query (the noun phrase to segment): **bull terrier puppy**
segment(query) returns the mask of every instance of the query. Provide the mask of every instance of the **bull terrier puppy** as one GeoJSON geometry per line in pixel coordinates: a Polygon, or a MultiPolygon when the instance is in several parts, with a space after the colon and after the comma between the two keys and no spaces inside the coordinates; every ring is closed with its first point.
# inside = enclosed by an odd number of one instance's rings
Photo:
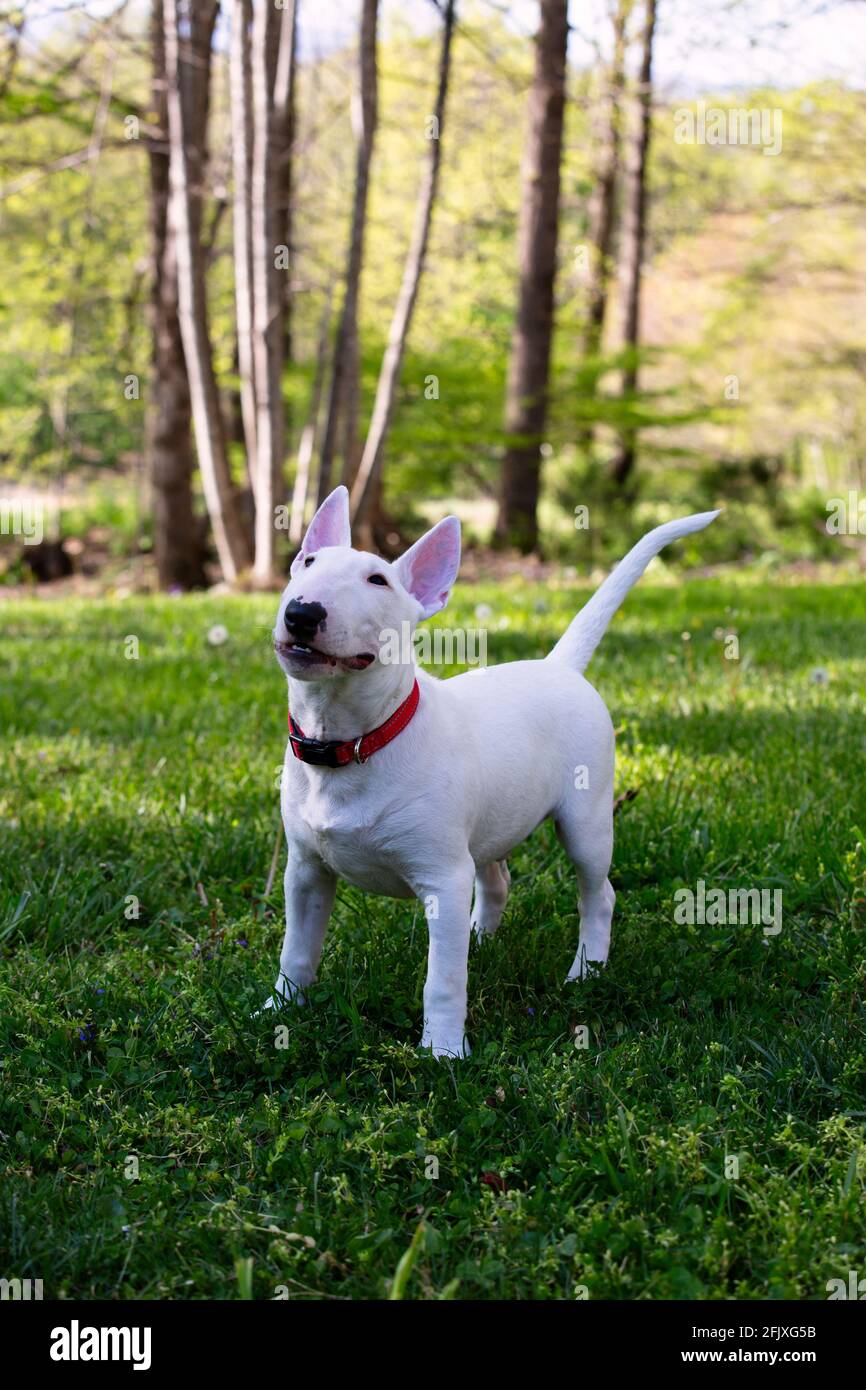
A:
{"type": "Polygon", "coordinates": [[[445,608],[460,561],[460,524],[448,515],[393,563],[351,548],[348,493],[338,486],[313,517],[280,602],[274,637],[275,655],[288,679],[290,730],[281,788],[281,808],[289,851],[285,879],[286,929],[275,990],[266,1008],[297,1000],[316,977],[338,877],[372,893],[420,900],[426,915],[429,939],[422,1044],[436,1057],[466,1057],[467,968],[470,931],[490,937],[500,923],[508,892],[507,855],[549,816],[576,870],[579,889],[579,940],[568,980],[578,980],[607,961],[615,896],[608,877],[613,841],[614,732],[604,701],[582,674],[616,610],[650,561],[666,544],[706,527],[719,513],[707,512],[661,524],[642,538],[592,596],[545,659],[518,661],[441,680],[420,669],[394,636],[445,608]]]}

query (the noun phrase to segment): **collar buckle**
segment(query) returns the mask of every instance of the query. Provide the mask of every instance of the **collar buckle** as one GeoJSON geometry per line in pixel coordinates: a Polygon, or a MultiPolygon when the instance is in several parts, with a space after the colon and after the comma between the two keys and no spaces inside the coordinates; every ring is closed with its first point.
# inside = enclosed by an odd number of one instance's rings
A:
{"type": "Polygon", "coordinates": [[[323,741],[310,738],[291,732],[289,737],[296,757],[303,761],[313,765],[335,768],[342,766],[337,759],[337,751],[342,745],[341,741],[323,741]]]}
{"type": "Polygon", "coordinates": [[[289,741],[295,757],[309,764],[334,768],[342,767],[352,762],[362,765],[368,761],[372,754],[390,743],[409,723],[417,710],[420,698],[420,688],[416,678],[411,693],[383,724],[354,740],[336,741],[325,741],[306,737],[288,711],[289,741]],[[362,756],[362,746],[367,739],[367,753],[362,756]]]}

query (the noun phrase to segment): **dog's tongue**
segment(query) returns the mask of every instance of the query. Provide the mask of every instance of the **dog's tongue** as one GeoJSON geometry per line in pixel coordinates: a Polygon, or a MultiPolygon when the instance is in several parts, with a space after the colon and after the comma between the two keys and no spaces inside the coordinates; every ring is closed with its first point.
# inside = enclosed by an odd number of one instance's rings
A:
{"type": "Polygon", "coordinates": [[[344,664],[352,669],[359,670],[367,668],[375,659],[375,655],[370,653],[364,653],[352,657],[344,658],[344,664]]]}

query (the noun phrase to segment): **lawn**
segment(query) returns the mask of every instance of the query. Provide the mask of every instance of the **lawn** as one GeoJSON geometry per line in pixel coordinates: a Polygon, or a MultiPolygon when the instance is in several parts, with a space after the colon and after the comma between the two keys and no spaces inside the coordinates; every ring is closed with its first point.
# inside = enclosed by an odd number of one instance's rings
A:
{"type": "MultiPolygon", "coordinates": [[[[583,986],[564,985],[577,934],[574,873],[547,825],[513,855],[511,903],[497,938],[471,950],[469,1061],[437,1064],[418,1052],[426,934],[420,910],[341,887],[321,972],[306,1009],[254,1018],[273,981],[281,938],[282,874],[264,897],[278,820],[277,779],[285,741],[285,687],[268,647],[274,599],[233,597],[5,604],[0,610],[0,1026],[2,1030],[0,1275],[42,1278],[46,1298],[384,1297],[418,1231],[396,1291],[406,1298],[825,1298],[827,1280],[866,1270],[866,1016],[863,1005],[866,880],[866,587],[793,583],[739,576],[669,585],[648,579],[629,599],[587,672],[606,698],[618,732],[618,792],[639,791],[619,812],[612,880],[619,895],[608,971],[583,986]],[[757,925],[678,925],[674,893],[703,879],[709,886],[782,888],[783,930],[770,937],[757,925]],[[740,660],[725,659],[727,631],[737,634],[740,660]],[[216,623],[229,633],[220,645],[207,640],[216,623]]],[[[488,628],[491,662],[544,654],[586,595],[574,585],[514,583],[462,588],[441,621],[488,628]]]]}

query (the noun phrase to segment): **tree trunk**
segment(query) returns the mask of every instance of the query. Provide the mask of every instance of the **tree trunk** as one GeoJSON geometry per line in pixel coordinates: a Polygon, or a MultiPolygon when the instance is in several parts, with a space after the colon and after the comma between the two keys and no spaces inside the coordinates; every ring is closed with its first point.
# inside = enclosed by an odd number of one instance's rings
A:
{"type": "Polygon", "coordinates": [[[519,291],[517,319],[512,340],[505,409],[506,450],[502,466],[499,509],[495,539],[500,546],[515,546],[526,554],[536,548],[538,539],[537,512],[540,484],[540,462],[547,408],[549,366],[554,320],[554,286],[557,256],[560,168],[565,97],[566,55],[568,30],[567,0],[541,0],[534,75],[529,102],[529,130],[522,169],[522,195],[518,237],[519,291]]]}
{"type": "Polygon", "coordinates": [[[300,544],[304,530],[306,504],[310,489],[311,469],[317,435],[322,391],[327,366],[328,344],[331,316],[332,292],[329,288],[320,324],[316,365],[307,418],[299,444],[288,535],[290,546],[297,548],[300,544]]]}
{"type": "Polygon", "coordinates": [[[275,512],[283,497],[285,422],[282,382],[284,355],[284,317],[287,298],[288,265],[282,249],[287,228],[296,35],[296,3],[279,9],[268,0],[235,0],[232,19],[231,68],[231,102],[234,133],[235,214],[234,219],[235,278],[242,409],[249,471],[255,506],[253,579],[265,587],[274,580],[275,512]]]}
{"type": "Polygon", "coordinates": [[[597,171],[591,221],[592,255],[591,277],[587,297],[587,319],[584,333],[583,356],[596,357],[601,348],[605,316],[611,277],[616,198],[621,156],[625,68],[626,28],[634,0],[617,0],[613,19],[614,37],[613,55],[607,83],[605,130],[602,137],[602,154],[597,171]]]}
{"type": "Polygon", "coordinates": [[[282,24],[274,82],[273,98],[276,154],[275,174],[276,200],[275,212],[278,228],[278,243],[286,246],[290,262],[280,279],[282,315],[283,361],[289,364],[293,358],[292,310],[291,278],[293,250],[293,172],[296,119],[297,27],[299,0],[287,0],[282,15],[282,24]]]}
{"type": "Polygon", "coordinates": [[[240,385],[240,404],[250,481],[254,493],[254,473],[256,454],[256,401],[252,339],[253,323],[253,294],[251,192],[253,130],[250,47],[250,28],[252,20],[252,0],[234,0],[232,10],[229,72],[232,125],[233,199],[233,236],[237,362],[240,385]]]}
{"type": "Polygon", "coordinates": [[[276,491],[282,472],[284,440],[284,414],[282,392],[282,341],[280,273],[275,264],[278,235],[276,175],[278,141],[275,128],[273,97],[273,64],[284,30],[283,17],[289,12],[276,10],[269,0],[261,0],[254,6],[251,54],[254,134],[251,188],[252,197],[253,347],[256,408],[254,486],[256,504],[254,580],[265,586],[274,579],[274,555],[276,491]]]}
{"type": "Polygon", "coordinates": [[[212,37],[217,9],[216,0],[164,0],[164,29],[166,58],[168,123],[170,146],[170,215],[176,217],[179,320],[188,376],[200,474],[218,555],[225,579],[232,583],[249,563],[249,553],[229,469],[223,422],[209,334],[204,261],[201,242],[201,201],[212,37]],[[181,61],[181,46],[189,56],[190,83],[184,80],[186,64],[181,61]],[[181,40],[179,17],[183,20],[184,35],[181,40]]]}
{"type": "Polygon", "coordinates": [[[358,366],[357,310],[364,249],[370,168],[376,129],[378,89],[377,58],[377,34],[378,0],[363,0],[359,52],[359,87],[352,107],[357,146],[353,210],[346,269],[344,297],[335,341],[329,399],[320,456],[318,503],[323,502],[330,490],[341,415],[345,423],[343,475],[345,479],[353,467],[354,435],[357,420],[358,366]]]}
{"type": "Polygon", "coordinates": [[[385,443],[392,416],[401,365],[425,260],[440,167],[441,141],[450,70],[451,47],[455,15],[455,0],[445,0],[436,98],[432,126],[429,132],[430,146],[429,156],[419,193],[414,227],[385,353],[382,362],[368,435],[351,495],[352,521],[366,524],[368,510],[381,480],[385,443]]]}
{"type": "Polygon", "coordinates": [[[169,218],[169,168],[165,55],[162,0],[155,0],[151,20],[152,96],[157,132],[149,143],[150,198],[152,258],[150,314],[153,371],[148,403],[148,469],[153,494],[154,550],[159,587],[188,590],[204,583],[203,557],[198,522],[194,511],[192,482],[194,467],[190,397],[178,317],[178,285],[176,251],[176,228],[169,218]]]}
{"type": "Polygon", "coordinates": [[[347,357],[348,363],[343,403],[341,482],[351,490],[360,460],[359,437],[359,425],[361,400],[360,379],[361,363],[358,330],[356,322],[351,339],[347,346],[347,357]]]}
{"type": "MultiPolygon", "coordinates": [[[[623,343],[627,358],[622,381],[623,398],[633,397],[638,387],[637,353],[640,343],[640,302],[647,227],[647,196],[646,181],[651,135],[652,109],[652,64],[654,33],[656,17],[656,0],[646,0],[645,20],[638,94],[638,121],[634,145],[628,213],[623,241],[624,285],[624,322],[623,343]]],[[[633,471],[636,458],[637,432],[632,426],[622,431],[619,448],[611,466],[611,478],[621,487],[625,485],[633,471]]]]}

